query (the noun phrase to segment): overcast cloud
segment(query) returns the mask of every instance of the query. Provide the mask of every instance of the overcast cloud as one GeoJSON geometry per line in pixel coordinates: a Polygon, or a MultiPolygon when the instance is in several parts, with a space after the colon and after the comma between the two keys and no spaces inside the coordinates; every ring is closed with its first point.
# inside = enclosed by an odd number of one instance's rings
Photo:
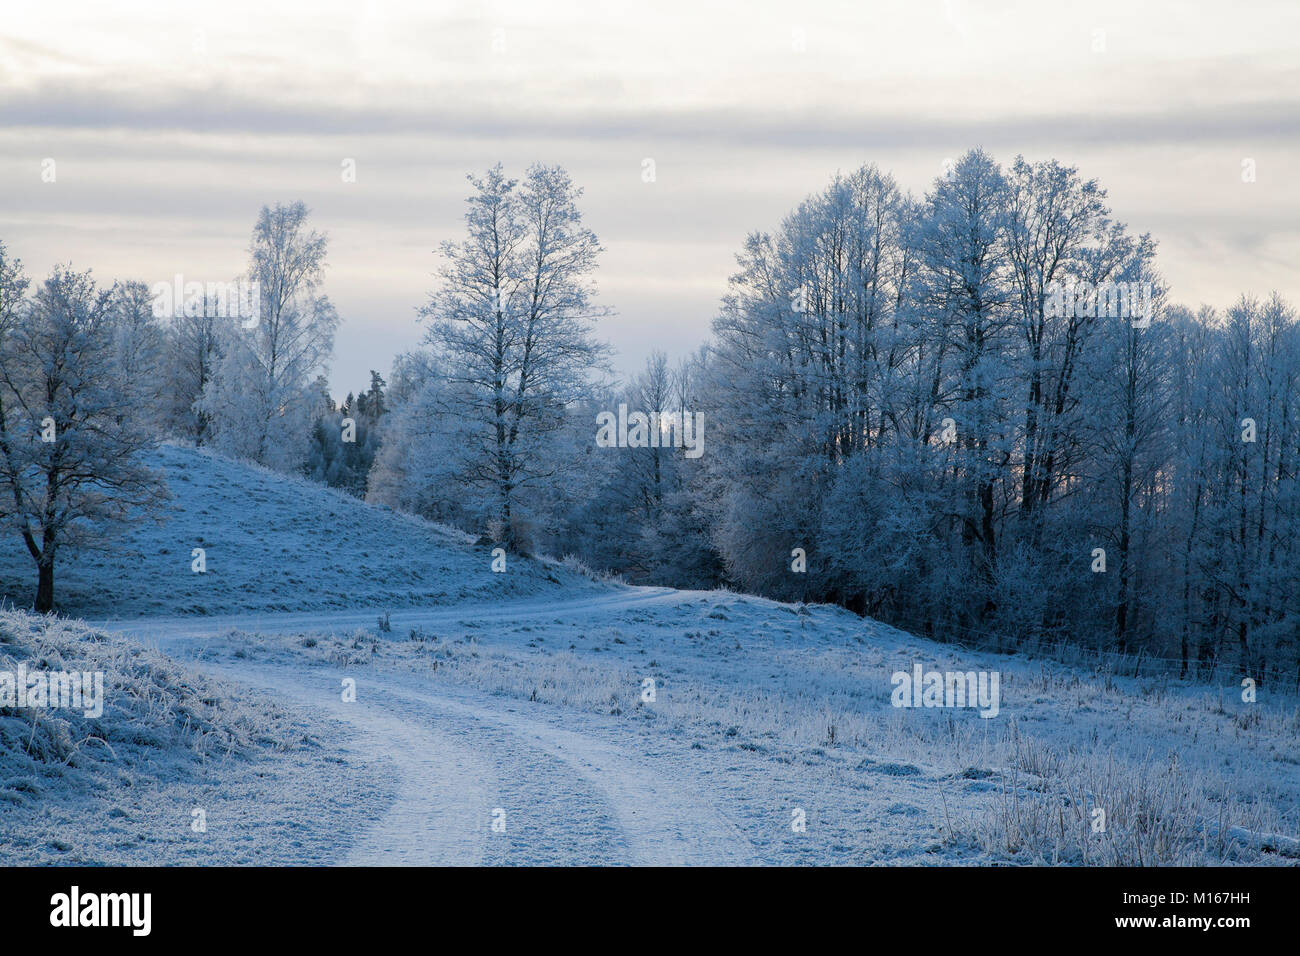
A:
{"type": "Polygon", "coordinates": [[[1300,5],[1289,3],[1204,4],[899,2],[879,3],[608,3],[226,3],[196,14],[173,2],[37,3],[6,9],[0,42],[0,174],[6,187],[0,236],[38,277],[60,260],[91,267],[103,278],[228,277],[242,269],[251,224],[261,203],[304,199],[332,240],[327,287],[343,318],[332,379],[338,392],[360,387],[421,338],[414,312],[431,287],[437,243],[458,233],[466,176],[500,160],[519,173],[532,160],[563,163],[586,189],[584,209],[606,249],[599,275],[602,299],[618,313],[602,326],[624,372],[637,368],[652,347],[679,355],[703,342],[745,233],[768,227],[836,172],[874,161],[919,194],[940,171],[944,159],[979,144],[1001,159],[1056,156],[1106,185],[1116,217],[1160,240],[1160,266],[1178,302],[1226,305],[1243,292],[1279,291],[1300,299],[1300,5]],[[57,181],[41,182],[41,162],[56,159],[57,181]],[[343,159],[356,159],[357,182],[342,182],[343,159]],[[1244,159],[1255,160],[1257,180],[1241,182],[1244,159]],[[656,182],[641,181],[646,158],[655,160],[656,182]]]}

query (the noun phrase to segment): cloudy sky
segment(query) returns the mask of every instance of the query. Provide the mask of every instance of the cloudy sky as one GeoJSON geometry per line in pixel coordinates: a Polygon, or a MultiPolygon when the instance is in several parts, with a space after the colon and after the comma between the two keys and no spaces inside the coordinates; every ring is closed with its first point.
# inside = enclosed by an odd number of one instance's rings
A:
{"type": "Polygon", "coordinates": [[[586,217],[606,248],[598,276],[603,301],[617,311],[602,327],[624,372],[638,368],[652,348],[682,355],[703,342],[745,233],[775,226],[786,211],[838,171],[873,162],[922,193],[947,159],[979,144],[1001,159],[1057,157],[1106,185],[1116,217],[1160,240],[1160,266],[1179,302],[1225,305],[1242,293],[1277,290],[1300,301],[1300,3],[969,2],[959,0],[608,3],[553,0],[511,3],[364,2],[45,1],[6,5],[0,33],[0,237],[37,277],[61,260],[110,278],[223,280],[242,270],[252,223],[262,203],[303,199],[331,238],[327,290],[343,315],[332,379],[337,391],[357,388],[422,337],[414,314],[432,286],[438,242],[459,234],[466,175],[500,161],[519,173],[531,161],[559,162],[585,187],[586,217]],[[343,182],[343,160],[356,160],[356,182],[343,182]],[[55,159],[55,181],[41,181],[45,159],[55,159]],[[1243,161],[1253,159],[1256,180],[1243,183],[1243,161]],[[655,182],[642,181],[646,159],[654,160],[655,182]]]}

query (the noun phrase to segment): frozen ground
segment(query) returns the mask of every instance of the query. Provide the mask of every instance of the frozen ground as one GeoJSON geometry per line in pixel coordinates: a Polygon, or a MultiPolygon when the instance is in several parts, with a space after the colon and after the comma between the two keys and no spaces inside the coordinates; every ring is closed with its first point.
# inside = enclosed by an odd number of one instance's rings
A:
{"type": "Polygon", "coordinates": [[[105,705],[101,717],[87,717],[84,711],[0,707],[0,862],[7,864],[228,864],[328,863],[390,802],[396,772],[379,751],[360,747],[358,735],[316,721],[309,712],[298,712],[123,640],[107,637],[77,622],[0,612],[0,671],[15,672],[18,668],[102,672],[105,676],[105,705]],[[202,828],[194,811],[202,810],[202,828]]]}
{"type": "MultiPolygon", "coordinates": [[[[121,608],[110,595],[132,566],[102,561],[76,569],[94,627],[154,647],[241,696],[236,714],[270,708],[338,763],[323,777],[311,752],[272,744],[213,768],[201,783],[224,800],[225,831],[164,862],[611,863],[983,864],[988,863],[1231,863],[1296,865],[1300,856],[1300,714],[1295,697],[1262,691],[1256,704],[1242,704],[1240,690],[1106,675],[1047,661],[969,652],[916,638],[836,608],[791,606],[722,592],[689,592],[600,584],[553,566],[513,560],[505,576],[489,573],[487,552],[421,522],[411,526],[427,537],[367,543],[369,523],[395,536],[409,520],[258,471],[245,480],[262,489],[238,520],[261,529],[267,586],[295,610],[279,611],[258,596],[256,574],[224,614],[208,599],[204,615],[186,614],[190,600],[134,582],[121,608]],[[890,676],[919,662],[926,670],[997,671],[1001,676],[1000,714],[984,720],[974,710],[893,708],[890,676]],[[292,573],[302,584],[289,594],[275,565],[281,537],[301,543],[305,531],[281,517],[286,510],[316,529],[316,547],[346,563],[362,548],[400,558],[376,588],[333,610],[345,569],[292,573]],[[1106,831],[1093,832],[1093,810],[1106,809],[1106,831]],[[355,680],[356,702],[342,701],[343,680],[355,680]],[[334,524],[310,517],[321,506],[334,509],[334,524]],[[445,579],[405,577],[434,566],[445,579]],[[654,679],[654,701],[641,699],[646,679],[654,679]]],[[[68,785],[47,786],[42,799],[0,808],[0,826],[23,861],[62,862],[69,851],[23,836],[41,805],[74,807],[85,832],[112,833],[112,809],[136,798],[106,776],[94,801],[68,785]]],[[[238,498],[239,466],[169,448],[202,489],[217,483],[197,475],[215,460],[238,498]]],[[[170,771],[150,776],[165,806],[183,807],[194,799],[170,771]]],[[[68,843],[69,810],[47,828],[60,845],[68,843]]],[[[85,838],[77,858],[119,859],[85,838]]],[[[167,526],[138,534],[142,552],[168,536],[167,526]]]]}
{"type": "Polygon", "coordinates": [[[1064,667],[1004,656],[960,654],[828,607],[797,608],[729,594],[617,588],[604,597],[393,613],[388,633],[356,618],[325,627],[317,614],[111,624],[243,682],[293,687],[357,726],[396,719],[404,730],[379,733],[405,742],[391,749],[428,762],[403,769],[409,792],[373,830],[366,859],[490,862],[762,862],[766,863],[1207,862],[1295,863],[1299,783],[1295,702],[1264,699],[1250,711],[1231,691],[1082,675],[1064,667]],[[987,721],[971,711],[894,709],[889,675],[919,661],[929,669],[989,669],[1002,673],[1001,714],[987,721]],[[357,703],[336,703],[345,676],[357,680],[357,703]],[[1090,810],[1109,808],[1107,832],[1092,833],[1090,810]],[[506,833],[492,833],[489,823],[494,809],[506,810],[506,833]],[[640,699],[646,677],[656,680],[655,702],[640,699]],[[806,832],[791,827],[796,809],[807,817],[806,832]],[[423,735],[412,756],[409,735],[423,735]]]}
{"type": "MultiPolygon", "coordinates": [[[[155,452],[150,463],[164,473],[173,496],[160,523],[136,524],[107,550],[60,556],[56,571],[56,602],[60,613],[84,617],[225,614],[237,611],[276,612],[367,607],[434,606],[563,591],[596,591],[595,583],[558,565],[511,560],[508,574],[491,573],[491,546],[478,547],[463,533],[384,508],[365,505],[353,497],[313,483],[238,463],[205,451],[166,444],[155,452]],[[193,549],[204,549],[207,573],[192,572],[193,549]]],[[[17,534],[0,535],[0,602],[30,608],[36,581],[36,569],[17,534]]]]}

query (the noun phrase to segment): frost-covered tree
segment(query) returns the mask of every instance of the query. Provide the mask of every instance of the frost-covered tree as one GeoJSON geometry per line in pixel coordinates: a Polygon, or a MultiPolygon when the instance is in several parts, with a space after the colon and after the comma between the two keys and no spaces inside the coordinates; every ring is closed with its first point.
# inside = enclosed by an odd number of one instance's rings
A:
{"type": "Polygon", "coordinates": [[[921,307],[936,318],[931,335],[942,339],[950,359],[938,398],[954,424],[953,496],[946,508],[957,525],[975,581],[954,599],[966,602],[960,617],[966,623],[995,609],[993,586],[998,570],[999,533],[1005,507],[1004,486],[1012,453],[1012,438],[1006,397],[1014,376],[1010,273],[1006,244],[1010,218],[1008,185],[996,162],[977,149],[960,157],[950,175],[936,181],[917,231],[917,253],[921,276],[918,286],[921,307]]]}
{"type": "Polygon", "coordinates": [[[562,458],[549,443],[564,426],[567,408],[585,394],[594,371],[600,368],[605,348],[593,338],[594,321],[605,312],[594,304],[593,272],[600,249],[596,236],[584,226],[577,204],[582,192],[561,167],[531,166],[522,183],[508,178],[499,164],[481,178],[469,177],[474,189],[465,218],[467,234],[463,241],[443,243],[439,286],[421,313],[432,321],[426,338],[447,377],[434,409],[450,455],[446,466],[480,497],[470,504],[493,538],[514,549],[527,544],[528,495],[556,476],[562,458]]]}
{"type": "Polygon", "coordinates": [[[899,331],[905,315],[899,305],[915,264],[904,240],[907,204],[891,178],[870,166],[834,180],[826,191],[803,202],[783,223],[778,234],[752,233],[738,258],[739,267],[714,328],[718,340],[711,354],[703,396],[711,429],[701,501],[711,516],[712,536],[734,579],[744,586],[795,598],[807,592],[809,578],[791,575],[791,549],[804,547],[820,589],[825,584],[816,539],[822,504],[842,462],[897,428],[892,405],[904,348],[899,331]]]}
{"type": "Polygon", "coordinates": [[[163,429],[166,417],[165,397],[167,392],[164,369],[166,358],[166,330],[154,312],[152,295],[147,284],[137,281],[118,283],[113,295],[115,374],[121,387],[130,393],[132,413],[141,427],[163,429]]]}
{"type": "MultiPolygon", "coordinates": [[[[0,240],[0,343],[6,342],[8,336],[26,306],[26,296],[30,281],[25,275],[21,261],[9,255],[4,243],[0,240]]],[[[0,457],[0,466],[4,466],[9,454],[7,423],[8,419],[5,390],[0,387],[0,457]]],[[[0,492],[0,522],[7,529],[16,504],[9,487],[0,492]]]]}
{"type": "Polygon", "coordinates": [[[225,344],[234,336],[233,319],[217,314],[217,309],[205,299],[203,308],[181,312],[172,318],[166,330],[164,369],[166,392],[163,400],[164,420],[167,431],[174,436],[192,441],[197,445],[208,444],[212,436],[212,415],[205,410],[201,401],[205,391],[213,381],[223,361],[225,344]]]}
{"type": "Polygon", "coordinates": [[[297,470],[304,461],[319,408],[310,385],[329,363],[339,318],[328,298],[320,292],[327,247],[326,236],[307,227],[308,209],[302,202],[262,208],[251,237],[249,278],[260,286],[260,313],[253,328],[230,327],[223,358],[215,377],[206,384],[198,409],[210,418],[214,446],[228,454],[285,471],[297,470]]]}
{"type": "Polygon", "coordinates": [[[1079,394],[1075,387],[1096,316],[1049,308],[1054,286],[1074,287],[1084,283],[1099,284],[1115,280],[1115,272],[1133,251],[1120,225],[1110,221],[1105,190],[1094,180],[1082,180],[1075,169],[1050,160],[1034,164],[1018,156],[1008,173],[1007,257],[1014,286],[1014,309],[1024,347],[1024,389],[1019,510],[1026,517],[1037,514],[1059,488],[1061,475],[1067,473],[1080,444],[1079,394]]]}
{"type": "Polygon", "coordinates": [[[4,326],[0,349],[0,482],[12,507],[9,526],[20,535],[38,570],[34,609],[46,613],[54,608],[55,561],[60,552],[75,548],[104,547],[114,526],[148,512],[165,494],[161,476],[143,464],[142,453],[155,445],[158,436],[134,406],[136,392],[121,380],[115,290],[98,288],[90,273],[59,266],[4,326]]]}
{"type": "Polygon", "coordinates": [[[1173,330],[1164,320],[1163,291],[1151,266],[1155,249],[1144,239],[1134,256],[1115,274],[1124,281],[1141,277],[1155,286],[1151,319],[1129,315],[1097,316],[1093,346],[1084,355],[1080,385],[1085,391],[1081,437],[1088,457],[1076,463],[1088,488],[1086,503],[1097,540],[1108,549],[1113,598],[1113,642],[1124,651],[1144,642],[1134,640],[1134,633],[1153,635],[1160,599],[1154,563],[1138,557],[1161,554],[1161,484],[1172,457],[1175,358],[1173,330]],[[1140,627],[1134,627],[1139,614],[1145,618],[1140,627]]]}

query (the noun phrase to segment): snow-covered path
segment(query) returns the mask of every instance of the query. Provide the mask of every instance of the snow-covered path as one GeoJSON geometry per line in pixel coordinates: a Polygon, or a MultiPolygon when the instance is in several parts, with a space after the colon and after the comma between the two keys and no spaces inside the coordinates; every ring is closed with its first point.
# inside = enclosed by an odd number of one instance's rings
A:
{"type": "MultiPolygon", "coordinates": [[[[247,613],[207,616],[184,615],[180,616],[92,620],[87,621],[91,626],[161,646],[181,638],[197,639],[235,629],[258,633],[314,632],[342,634],[358,628],[373,628],[379,615],[375,608],[362,611],[321,611],[270,613],[247,613]]],[[[676,602],[700,593],[657,587],[622,586],[601,594],[558,600],[553,596],[487,604],[462,604],[446,607],[397,609],[390,612],[390,625],[397,632],[413,627],[434,625],[460,621],[513,621],[531,617],[565,617],[574,615],[612,612],[663,601],[676,602]]]]}
{"type": "MultiPolygon", "coordinates": [[[[740,829],[679,774],[667,773],[640,755],[595,733],[580,716],[566,715],[563,725],[526,714],[519,701],[421,681],[418,675],[326,668],[283,660],[224,660],[220,663],[199,659],[193,665],[217,676],[273,692],[281,702],[319,715],[323,734],[330,719],[345,723],[357,733],[356,750],[381,758],[396,776],[396,797],[386,814],[364,833],[350,835],[351,848],[339,856],[338,863],[399,865],[504,863],[749,864],[761,862],[740,829]],[[356,679],[356,702],[342,701],[341,678],[356,679]],[[493,818],[503,810],[506,830],[493,830],[493,818]]],[[[193,659],[207,642],[233,627],[280,633],[305,629],[341,632],[374,623],[374,611],[355,614],[317,613],[106,622],[102,627],[155,645],[173,657],[193,659]]],[[[394,613],[394,629],[459,619],[509,618],[610,610],[681,594],[667,589],[621,589],[606,596],[569,601],[521,602],[490,608],[454,608],[394,613]]]]}

